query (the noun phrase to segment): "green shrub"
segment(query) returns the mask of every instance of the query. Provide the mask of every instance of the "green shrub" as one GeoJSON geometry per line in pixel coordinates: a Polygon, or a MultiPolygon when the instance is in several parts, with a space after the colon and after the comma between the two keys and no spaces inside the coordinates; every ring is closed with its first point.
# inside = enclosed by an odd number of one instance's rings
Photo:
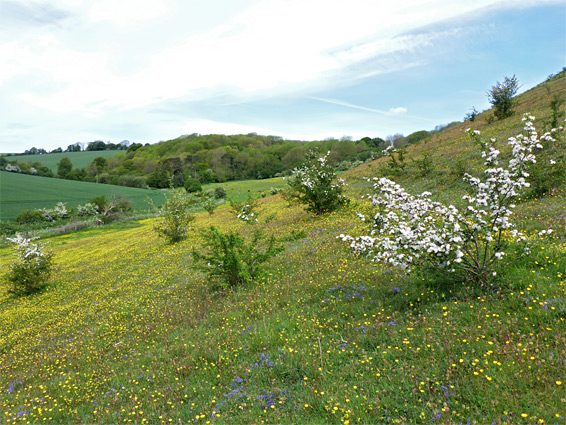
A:
{"type": "Polygon", "coordinates": [[[40,210],[24,210],[16,217],[15,222],[18,224],[29,224],[39,222],[46,221],[42,214],[40,210]]]}
{"type": "Polygon", "coordinates": [[[214,189],[214,195],[216,199],[225,199],[227,195],[226,191],[223,187],[219,186],[214,189]]]}
{"type": "Polygon", "coordinates": [[[194,178],[187,178],[184,184],[184,186],[185,190],[189,193],[201,192],[202,191],[202,187],[201,183],[198,179],[194,178]]]}
{"type": "Polygon", "coordinates": [[[10,285],[9,291],[17,295],[25,295],[36,291],[40,289],[47,283],[54,268],[53,259],[53,252],[44,250],[44,244],[36,244],[32,242],[35,238],[30,238],[17,234],[15,238],[7,238],[15,247],[17,259],[9,266],[10,270],[6,278],[10,285]]]}
{"type": "Polygon", "coordinates": [[[500,120],[508,117],[513,114],[513,98],[520,88],[518,81],[514,74],[512,78],[505,77],[503,83],[497,82],[487,93],[489,102],[490,102],[494,109],[494,116],[500,120]]]}
{"type": "Polygon", "coordinates": [[[153,229],[160,236],[165,238],[171,243],[175,243],[185,238],[189,230],[189,225],[195,218],[193,211],[193,207],[197,201],[187,194],[185,189],[172,189],[168,190],[168,197],[166,201],[160,208],[158,221],[154,224],[153,229]]]}
{"type": "Polygon", "coordinates": [[[248,242],[239,234],[235,232],[223,233],[212,225],[210,228],[202,231],[205,252],[202,253],[193,248],[193,261],[196,268],[207,274],[210,281],[222,288],[230,288],[251,282],[261,276],[264,270],[262,265],[283,250],[282,246],[277,245],[275,237],[272,236],[265,240],[262,232],[258,230],[254,232],[252,240],[248,242]]]}

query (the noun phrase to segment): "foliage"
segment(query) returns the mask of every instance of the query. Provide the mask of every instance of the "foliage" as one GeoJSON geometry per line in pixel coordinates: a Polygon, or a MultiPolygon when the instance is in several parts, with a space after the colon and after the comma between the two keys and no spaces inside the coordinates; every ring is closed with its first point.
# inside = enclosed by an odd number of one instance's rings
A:
{"type": "Polygon", "coordinates": [[[432,156],[429,152],[425,152],[422,158],[415,160],[414,161],[416,165],[420,172],[420,175],[424,177],[431,173],[433,169],[433,162],[431,158],[432,156]]]}
{"type": "Polygon", "coordinates": [[[535,196],[541,196],[550,192],[555,189],[565,185],[566,181],[566,139],[563,127],[554,128],[549,132],[553,135],[553,139],[540,139],[541,148],[537,148],[537,162],[529,164],[528,168],[530,188],[530,193],[535,196]]]}
{"type": "MultiPolygon", "coordinates": [[[[486,283],[494,273],[495,264],[508,255],[505,251],[510,244],[525,242],[525,236],[515,229],[515,225],[510,219],[515,201],[529,184],[526,180],[528,164],[536,162],[535,150],[542,148],[541,140],[554,141],[548,132],[539,137],[533,124],[534,118],[526,114],[524,133],[509,139],[512,155],[505,169],[500,158],[500,151],[495,148],[495,139],[483,140],[478,131],[469,131],[470,136],[480,146],[484,163],[484,180],[466,174],[464,179],[470,187],[469,193],[462,197],[468,206],[460,211],[453,205],[446,206],[430,199],[431,193],[425,192],[417,196],[410,195],[399,185],[385,178],[374,179],[374,193],[367,196],[378,210],[370,216],[370,227],[369,234],[355,238],[342,234],[339,238],[348,242],[356,253],[369,255],[374,261],[384,262],[408,271],[421,267],[444,270],[448,272],[461,271],[464,279],[477,283],[486,283]]],[[[368,219],[364,214],[358,214],[364,221],[368,219]]],[[[522,253],[529,253],[526,245],[522,253]]],[[[551,231],[543,230],[540,234],[546,234],[551,231]]]]}
{"type": "Polygon", "coordinates": [[[77,214],[80,216],[93,216],[98,214],[99,212],[98,205],[93,203],[87,203],[83,205],[79,205],[77,208],[77,214]]]}
{"type": "Polygon", "coordinates": [[[49,279],[54,267],[53,260],[53,252],[45,250],[45,245],[40,243],[32,243],[36,238],[30,238],[18,234],[13,238],[6,238],[12,244],[17,253],[15,254],[16,258],[9,266],[9,272],[6,278],[10,285],[10,292],[19,295],[25,295],[36,291],[42,288],[49,279]]]}
{"type": "Polygon", "coordinates": [[[214,189],[214,197],[217,199],[225,199],[227,195],[226,190],[221,186],[219,186],[214,189]]]}
{"type": "MultiPolygon", "coordinates": [[[[555,93],[550,100],[549,105],[551,111],[551,115],[550,119],[546,123],[551,129],[559,126],[561,120],[565,113],[563,109],[561,109],[565,102],[564,96],[560,94],[555,93]]],[[[550,95],[550,88],[546,85],[548,95],[550,95]]]]}
{"type": "Polygon", "coordinates": [[[229,201],[231,206],[231,213],[235,215],[238,219],[247,224],[255,224],[258,222],[258,218],[259,214],[257,210],[257,205],[256,200],[249,194],[247,201],[241,202],[235,202],[231,200],[229,201]]]}
{"type": "Polygon", "coordinates": [[[71,160],[67,157],[63,157],[57,164],[57,176],[61,178],[67,178],[67,176],[71,173],[72,169],[72,164],[71,160]]]}
{"type": "Polygon", "coordinates": [[[201,206],[210,214],[208,215],[213,215],[215,210],[218,206],[216,198],[213,196],[207,196],[209,195],[202,197],[201,206]]]}
{"type": "Polygon", "coordinates": [[[391,176],[397,176],[401,175],[404,171],[406,167],[405,156],[408,152],[402,148],[396,148],[390,144],[384,151],[383,149],[383,154],[389,157],[389,159],[386,164],[385,174],[391,176]]]}
{"type": "Polygon", "coordinates": [[[45,221],[45,219],[42,214],[40,210],[23,210],[15,219],[16,224],[27,224],[45,221]]]}
{"type": "Polygon", "coordinates": [[[185,190],[189,193],[200,192],[202,191],[202,187],[201,183],[198,179],[194,178],[186,178],[185,181],[184,186],[185,190]]]}
{"type": "Polygon", "coordinates": [[[466,114],[464,118],[464,121],[467,121],[474,122],[476,117],[480,114],[479,113],[474,106],[471,111],[466,114]]]}
{"type": "Polygon", "coordinates": [[[307,210],[316,214],[320,214],[333,211],[347,202],[347,198],[343,194],[345,184],[344,180],[340,178],[334,183],[336,176],[334,169],[329,161],[329,156],[330,152],[323,156],[317,158],[314,152],[309,152],[307,161],[302,167],[294,169],[291,175],[287,179],[289,189],[286,194],[287,199],[294,201],[307,206],[307,210]]]}
{"type": "Polygon", "coordinates": [[[193,213],[193,209],[196,202],[194,198],[188,196],[185,190],[179,188],[177,189],[169,189],[166,201],[160,208],[158,221],[153,226],[154,231],[160,236],[166,239],[171,243],[175,243],[180,241],[186,237],[189,230],[189,225],[194,221],[195,217],[193,213]]]}
{"type": "Polygon", "coordinates": [[[261,231],[256,230],[248,243],[239,233],[231,231],[225,234],[213,226],[202,232],[205,252],[200,252],[193,248],[193,259],[196,267],[208,275],[209,280],[214,281],[221,287],[230,288],[251,282],[261,276],[265,263],[282,251],[282,247],[278,245],[274,236],[265,239],[261,231]]]}
{"type": "Polygon", "coordinates": [[[490,102],[494,109],[494,116],[500,120],[511,116],[513,112],[513,99],[520,87],[517,79],[514,74],[512,78],[505,77],[503,82],[497,82],[487,93],[489,102],[490,102]]]}

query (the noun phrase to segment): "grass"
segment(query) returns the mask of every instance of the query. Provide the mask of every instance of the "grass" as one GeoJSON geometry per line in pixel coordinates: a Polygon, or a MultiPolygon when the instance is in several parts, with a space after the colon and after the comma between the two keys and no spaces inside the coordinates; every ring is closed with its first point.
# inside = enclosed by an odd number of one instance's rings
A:
{"type": "Polygon", "coordinates": [[[10,161],[16,160],[20,162],[39,162],[51,169],[54,174],[57,174],[57,165],[60,160],[65,157],[70,159],[74,168],[83,168],[92,162],[96,157],[103,157],[107,159],[122,153],[122,154],[126,151],[107,150],[103,151],[90,151],[74,152],[52,153],[37,155],[16,155],[5,157],[10,161]]]}
{"type": "Polygon", "coordinates": [[[0,219],[4,221],[13,220],[22,210],[31,209],[52,208],[59,202],[66,202],[69,207],[75,207],[80,204],[84,204],[96,196],[104,195],[109,198],[114,195],[118,195],[131,201],[134,209],[147,209],[149,205],[146,200],[150,196],[158,206],[164,201],[163,193],[159,191],[74,181],[5,172],[0,172],[0,182],[1,186],[0,197],[0,219]]]}
{"type": "MultiPolygon", "coordinates": [[[[2,423],[157,423],[313,423],[564,424],[566,415],[566,264],[565,221],[566,185],[543,197],[522,199],[516,208],[519,224],[533,245],[532,254],[498,271],[498,277],[489,287],[475,288],[426,275],[410,275],[384,268],[352,255],[336,237],[339,233],[361,234],[365,225],[354,217],[363,202],[358,200],[334,213],[313,218],[299,206],[287,207],[280,195],[258,200],[260,217],[274,217],[264,230],[285,240],[285,250],[268,265],[266,276],[252,284],[222,293],[211,293],[203,276],[192,267],[191,249],[202,245],[200,230],[213,224],[225,231],[234,230],[249,238],[254,227],[239,222],[225,207],[212,214],[197,214],[194,230],[186,240],[173,246],[164,242],[152,231],[152,220],[139,220],[135,227],[99,228],[48,238],[59,267],[45,291],[25,298],[14,298],[0,287],[0,418],[2,423]],[[537,230],[550,224],[557,232],[550,239],[540,239],[537,230]],[[288,236],[303,233],[301,240],[288,236]]],[[[447,138],[408,149],[414,158],[425,145],[435,148],[435,170],[424,179],[411,164],[401,180],[412,192],[442,186],[441,199],[457,203],[463,187],[447,169],[454,145],[447,138]]],[[[355,198],[367,188],[360,176],[381,174],[384,159],[343,174],[350,183],[349,195],[355,198]]],[[[458,153],[472,169],[476,160],[467,148],[458,144],[458,153]]],[[[8,248],[0,246],[0,266],[10,263],[12,256],[8,248]]],[[[247,186],[242,186],[237,194],[247,194],[247,186]]],[[[261,189],[250,186],[250,194],[261,189]]]]}
{"type": "Polygon", "coordinates": [[[230,181],[222,183],[214,183],[203,185],[202,190],[206,191],[210,189],[214,189],[219,186],[224,188],[227,194],[227,198],[237,202],[242,202],[248,199],[248,195],[257,198],[264,194],[269,194],[271,188],[277,189],[281,189],[286,186],[286,182],[281,178],[269,178],[271,179],[238,181],[230,181]]]}

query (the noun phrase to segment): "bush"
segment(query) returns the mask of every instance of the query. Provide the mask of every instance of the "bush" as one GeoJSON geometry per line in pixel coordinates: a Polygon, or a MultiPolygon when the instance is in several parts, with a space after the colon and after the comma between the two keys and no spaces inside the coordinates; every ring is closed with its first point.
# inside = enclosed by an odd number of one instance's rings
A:
{"type": "Polygon", "coordinates": [[[288,200],[297,202],[307,206],[307,210],[316,214],[321,214],[327,212],[331,212],[347,202],[347,198],[342,195],[345,183],[342,179],[338,179],[337,183],[332,183],[336,177],[333,167],[329,163],[329,151],[325,156],[317,158],[313,152],[309,152],[307,162],[301,167],[293,170],[291,176],[286,178],[289,188],[285,196],[288,200]]]}
{"type": "Polygon", "coordinates": [[[209,280],[224,288],[229,288],[251,282],[263,273],[263,264],[283,250],[281,246],[277,245],[275,237],[271,236],[265,242],[263,234],[259,231],[254,232],[252,240],[248,242],[239,234],[235,232],[223,233],[213,226],[202,232],[206,252],[201,253],[193,248],[193,260],[196,267],[208,275],[209,280]]]}
{"type": "Polygon", "coordinates": [[[18,224],[29,224],[39,222],[46,221],[42,214],[40,210],[24,210],[16,217],[15,222],[18,224]]]}
{"type": "Polygon", "coordinates": [[[226,191],[223,187],[219,186],[214,189],[214,197],[217,199],[225,199],[227,195],[226,191]]]}
{"type": "Polygon", "coordinates": [[[202,187],[201,183],[198,179],[194,178],[187,178],[184,185],[185,190],[189,193],[201,192],[202,191],[202,187]]]}
{"type": "Polygon", "coordinates": [[[166,201],[161,207],[159,211],[159,218],[153,227],[154,231],[160,236],[165,238],[171,243],[175,243],[180,241],[185,238],[189,230],[189,224],[194,221],[195,217],[192,211],[196,201],[188,195],[184,189],[168,189],[168,197],[166,201]]]}
{"type": "MultiPolygon", "coordinates": [[[[378,211],[369,218],[359,214],[363,221],[368,220],[371,224],[368,234],[354,238],[348,235],[339,235],[358,253],[366,253],[372,260],[386,263],[404,269],[408,272],[420,267],[447,272],[460,272],[464,279],[474,283],[485,284],[495,273],[495,265],[506,257],[506,247],[512,244],[525,243],[526,237],[516,230],[510,219],[515,201],[530,184],[526,181],[528,165],[536,163],[535,150],[542,148],[541,140],[553,141],[550,132],[538,137],[532,122],[535,118],[525,115],[525,133],[508,139],[512,149],[512,156],[506,167],[499,158],[500,151],[494,148],[495,139],[482,140],[478,131],[468,131],[472,138],[480,146],[484,160],[484,181],[466,174],[464,178],[471,190],[463,198],[468,205],[460,211],[452,205],[446,206],[430,199],[430,193],[425,192],[417,196],[409,195],[402,187],[385,178],[374,180],[375,193],[367,195],[378,211]]],[[[523,253],[527,254],[529,250],[525,244],[523,253]]],[[[551,232],[544,230],[541,235],[551,232]]]]}
{"type": "Polygon", "coordinates": [[[201,203],[202,207],[210,214],[208,215],[213,215],[214,212],[218,205],[215,198],[212,196],[205,196],[201,203]]]}
{"type": "Polygon", "coordinates": [[[257,206],[256,201],[251,195],[248,195],[248,200],[245,202],[237,203],[230,200],[231,207],[231,211],[238,219],[247,224],[255,224],[258,222],[258,218],[259,214],[256,210],[257,206]]]}
{"type": "Polygon", "coordinates": [[[79,205],[77,208],[77,214],[82,217],[85,216],[92,216],[97,215],[99,211],[97,205],[93,203],[87,203],[83,205],[79,205]]]}
{"type": "Polygon", "coordinates": [[[107,197],[103,195],[94,198],[89,201],[90,204],[92,204],[96,205],[98,211],[101,212],[105,211],[106,207],[109,205],[109,201],[107,197]]]}
{"type": "Polygon", "coordinates": [[[490,102],[494,109],[494,113],[495,117],[501,120],[510,116],[513,114],[513,98],[520,88],[517,79],[514,74],[512,78],[506,77],[502,83],[498,82],[487,92],[489,102],[490,102]]]}
{"type": "Polygon", "coordinates": [[[10,266],[10,270],[6,278],[10,285],[9,292],[19,295],[25,295],[36,291],[42,288],[47,282],[54,268],[53,259],[53,253],[44,249],[44,245],[40,244],[36,244],[32,242],[35,238],[28,238],[21,235],[17,234],[15,238],[7,238],[14,246],[17,252],[17,258],[10,266]]]}

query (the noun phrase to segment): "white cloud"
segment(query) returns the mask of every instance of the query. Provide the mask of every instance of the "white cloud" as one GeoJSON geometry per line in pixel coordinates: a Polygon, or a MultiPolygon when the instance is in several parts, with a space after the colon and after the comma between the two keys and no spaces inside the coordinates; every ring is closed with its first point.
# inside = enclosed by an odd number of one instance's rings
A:
{"type": "Polygon", "coordinates": [[[397,108],[393,108],[389,109],[388,113],[386,114],[391,115],[398,115],[405,114],[407,111],[408,110],[404,107],[395,107],[397,108]]]}

